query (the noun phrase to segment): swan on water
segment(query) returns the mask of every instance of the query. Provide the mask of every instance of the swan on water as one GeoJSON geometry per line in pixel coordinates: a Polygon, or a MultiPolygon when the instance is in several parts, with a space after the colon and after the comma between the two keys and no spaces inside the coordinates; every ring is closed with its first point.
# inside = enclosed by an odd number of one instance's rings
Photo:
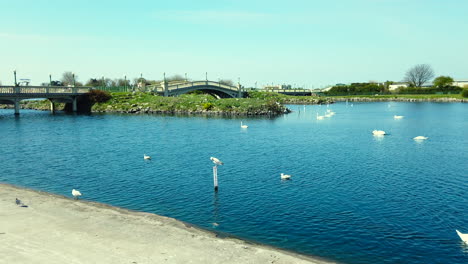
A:
{"type": "Polygon", "coordinates": [[[75,199],[77,199],[81,196],[82,196],[81,192],[77,190],[73,189],[72,191],[72,195],[73,195],[75,199]]]}
{"type": "Polygon", "coordinates": [[[422,136],[418,136],[413,138],[415,140],[425,140],[429,138],[427,137],[422,136]]]}
{"type": "Polygon", "coordinates": [[[243,124],[242,120],[241,122],[241,128],[248,128],[248,126],[243,124]]]}
{"type": "Polygon", "coordinates": [[[394,115],[394,119],[400,119],[404,118],[404,116],[398,115],[394,115]]]}
{"type": "Polygon", "coordinates": [[[386,135],[386,132],[382,130],[374,130],[373,129],[372,134],[376,136],[381,136],[386,135]]]}
{"type": "Polygon", "coordinates": [[[457,230],[456,231],[456,232],[463,242],[467,243],[468,245],[468,234],[464,234],[460,232],[457,230]]]}
{"type": "Polygon", "coordinates": [[[151,156],[144,154],[144,160],[151,160],[151,156]]]}
{"type": "Polygon", "coordinates": [[[222,165],[225,164],[218,159],[214,157],[210,157],[210,161],[211,159],[212,161],[216,166],[218,165],[222,165]]]}
{"type": "Polygon", "coordinates": [[[289,180],[291,177],[291,175],[286,175],[288,174],[281,173],[281,179],[284,180],[289,180]]]}
{"type": "Polygon", "coordinates": [[[320,120],[324,119],[324,116],[320,116],[317,112],[316,117],[317,118],[315,119],[320,120]]]}

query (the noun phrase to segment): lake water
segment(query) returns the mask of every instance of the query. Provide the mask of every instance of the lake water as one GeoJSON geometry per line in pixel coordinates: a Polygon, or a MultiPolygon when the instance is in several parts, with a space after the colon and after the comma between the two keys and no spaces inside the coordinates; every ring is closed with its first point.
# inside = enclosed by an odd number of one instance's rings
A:
{"type": "Polygon", "coordinates": [[[48,112],[22,110],[19,118],[14,117],[13,110],[0,110],[1,173],[0,181],[68,196],[72,188],[79,189],[85,199],[172,217],[206,228],[310,255],[314,255],[346,263],[468,263],[468,249],[455,234],[455,228],[468,234],[468,104],[456,103],[391,103],[339,103],[329,106],[337,115],[323,120],[315,120],[316,113],[325,114],[326,106],[290,106],[294,113],[274,118],[236,118],[145,115],[52,115],[48,112]],[[226,163],[218,168],[219,192],[214,194],[211,155],[226,163]],[[389,135],[379,138],[371,135],[373,129],[384,129],[389,135]],[[293,175],[291,181],[280,181],[281,172],[293,175]],[[426,141],[416,142],[412,138],[420,135],[430,137],[426,141]],[[240,129],[240,120],[249,125],[248,129],[240,129]],[[152,161],[144,161],[143,154],[152,155],[152,161]],[[403,119],[395,120],[392,115],[405,115],[403,119]]]}

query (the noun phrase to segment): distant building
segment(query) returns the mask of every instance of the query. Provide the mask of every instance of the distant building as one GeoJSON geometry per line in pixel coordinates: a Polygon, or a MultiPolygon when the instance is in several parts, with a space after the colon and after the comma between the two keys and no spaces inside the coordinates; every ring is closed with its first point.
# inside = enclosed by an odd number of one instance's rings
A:
{"type": "Polygon", "coordinates": [[[451,84],[454,86],[456,86],[464,88],[466,88],[464,87],[468,88],[468,80],[453,80],[455,81],[451,84]]]}
{"type": "Polygon", "coordinates": [[[388,87],[390,91],[395,90],[399,88],[407,88],[409,86],[408,83],[404,82],[394,82],[394,83],[389,85],[389,87],[388,87]]]}

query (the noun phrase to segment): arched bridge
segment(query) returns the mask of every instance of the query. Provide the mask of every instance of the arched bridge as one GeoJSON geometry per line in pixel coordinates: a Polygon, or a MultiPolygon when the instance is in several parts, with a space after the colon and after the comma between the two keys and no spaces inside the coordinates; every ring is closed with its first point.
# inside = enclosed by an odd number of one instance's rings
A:
{"type": "Polygon", "coordinates": [[[15,108],[15,114],[18,115],[20,107],[20,101],[25,99],[46,98],[50,100],[51,104],[51,110],[54,111],[54,102],[68,102],[72,103],[74,112],[78,111],[77,110],[77,98],[81,95],[87,93],[92,87],[62,87],[40,86],[0,86],[0,104],[13,104],[15,108]]]}
{"type": "Polygon", "coordinates": [[[164,96],[176,96],[190,92],[198,90],[212,95],[219,98],[239,98],[243,97],[244,93],[240,84],[236,86],[229,85],[218,82],[208,81],[195,81],[191,82],[169,83],[164,81],[159,85],[155,85],[147,86],[146,88],[164,96]]]}

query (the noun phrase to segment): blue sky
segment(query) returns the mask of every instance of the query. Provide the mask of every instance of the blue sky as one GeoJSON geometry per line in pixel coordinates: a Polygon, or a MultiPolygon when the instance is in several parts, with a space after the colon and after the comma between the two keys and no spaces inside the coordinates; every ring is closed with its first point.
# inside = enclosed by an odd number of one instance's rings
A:
{"type": "Polygon", "coordinates": [[[33,85],[48,81],[49,73],[57,80],[65,70],[75,72],[82,82],[92,77],[122,78],[125,74],[129,79],[142,75],[149,79],[161,79],[162,75],[187,74],[190,79],[204,79],[206,71],[210,80],[225,79],[239,80],[246,86],[287,83],[308,88],[315,88],[337,83],[401,80],[406,70],[417,64],[426,63],[431,65],[437,75],[449,75],[456,79],[468,79],[468,0],[290,0],[286,1],[238,0],[189,1],[185,0],[159,1],[114,1],[26,0],[10,1],[0,0],[0,81],[4,85],[13,83],[13,70],[17,70],[19,78],[31,78],[33,85]]]}

